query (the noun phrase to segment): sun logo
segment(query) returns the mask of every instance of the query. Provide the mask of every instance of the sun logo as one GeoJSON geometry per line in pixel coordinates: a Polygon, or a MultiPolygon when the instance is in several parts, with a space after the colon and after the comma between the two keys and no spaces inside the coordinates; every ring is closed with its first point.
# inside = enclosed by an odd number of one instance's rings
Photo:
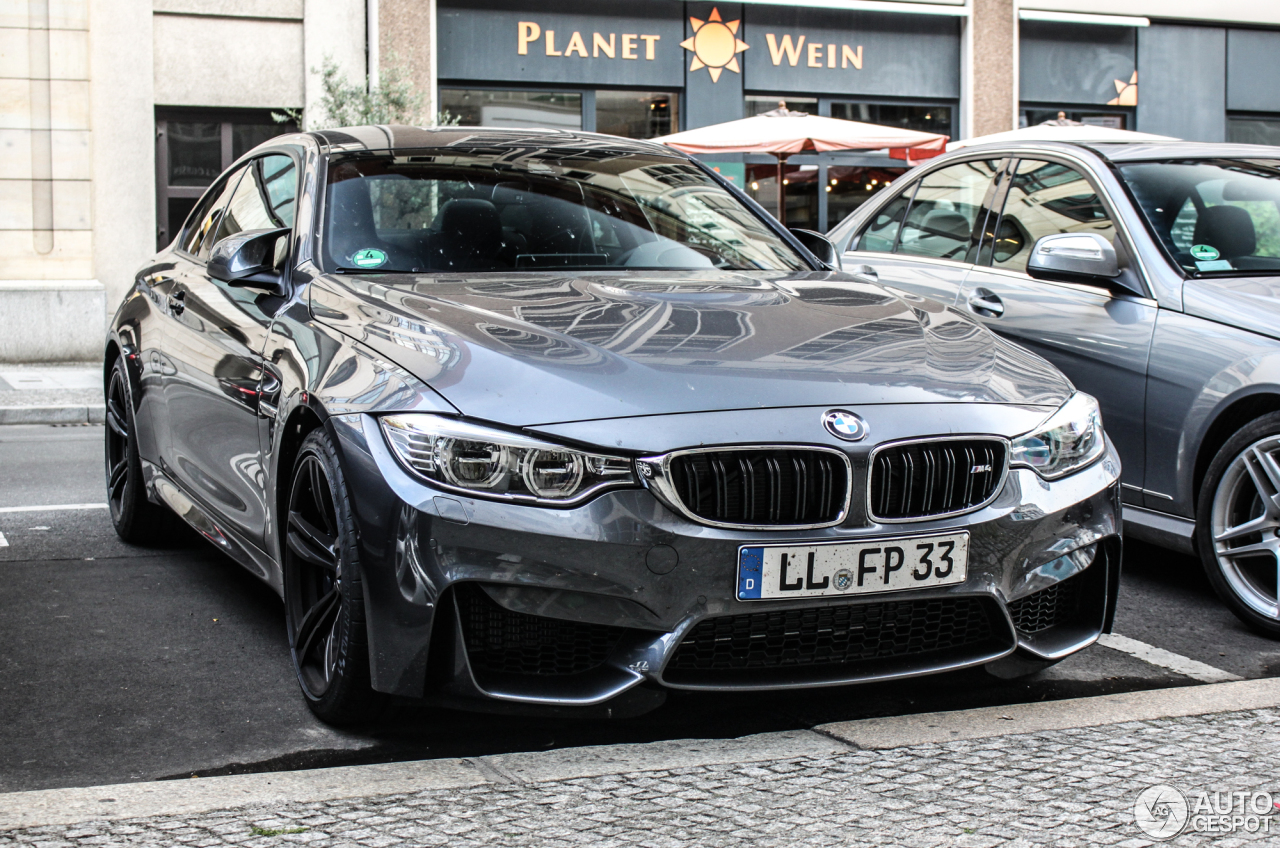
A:
{"type": "Polygon", "coordinates": [[[1131,106],[1137,106],[1138,89],[1137,71],[1134,71],[1128,83],[1121,80],[1114,80],[1114,83],[1118,96],[1108,101],[1106,105],[1131,106]]]}
{"type": "Polygon", "coordinates": [[[718,8],[714,8],[706,22],[697,18],[689,17],[695,34],[682,42],[680,46],[694,53],[690,68],[692,72],[707,66],[713,82],[717,82],[723,70],[727,69],[741,74],[737,54],[749,49],[749,45],[736,37],[741,21],[722,22],[718,8]]]}

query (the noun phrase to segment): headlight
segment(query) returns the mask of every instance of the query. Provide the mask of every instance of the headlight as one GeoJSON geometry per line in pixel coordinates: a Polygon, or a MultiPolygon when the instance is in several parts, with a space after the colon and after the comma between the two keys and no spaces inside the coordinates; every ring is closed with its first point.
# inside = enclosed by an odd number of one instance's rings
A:
{"type": "Polygon", "coordinates": [[[472,495],[519,502],[568,504],[582,500],[604,489],[638,485],[630,458],[583,452],[517,434],[427,414],[405,414],[382,417],[381,426],[400,461],[414,471],[445,488],[463,491],[472,495]]]}
{"type": "Polygon", "coordinates": [[[1099,406],[1093,397],[1082,392],[1077,392],[1035,431],[1012,440],[1011,464],[1031,467],[1044,479],[1056,479],[1086,466],[1098,459],[1106,450],[1104,434],[1099,406]]]}

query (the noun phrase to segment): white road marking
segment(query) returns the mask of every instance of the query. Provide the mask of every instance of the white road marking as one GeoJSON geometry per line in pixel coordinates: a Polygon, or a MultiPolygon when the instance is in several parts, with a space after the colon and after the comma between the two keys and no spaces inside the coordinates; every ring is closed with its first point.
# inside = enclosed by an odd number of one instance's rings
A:
{"type": "Polygon", "coordinates": [[[9,544],[3,533],[0,533],[0,547],[5,547],[9,546],[9,544]]]}
{"type": "Polygon", "coordinates": [[[1206,683],[1214,683],[1239,680],[1244,679],[1237,675],[1125,636],[1113,633],[1101,636],[1098,641],[1105,646],[1128,654],[1153,665],[1161,667],[1206,683]]]}
{"type": "Polygon", "coordinates": [[[71,504],[1,507],[0,513],[40,512],[49,511],[108,509],[108,503],[90,503],[88,504],[71,504]]]}

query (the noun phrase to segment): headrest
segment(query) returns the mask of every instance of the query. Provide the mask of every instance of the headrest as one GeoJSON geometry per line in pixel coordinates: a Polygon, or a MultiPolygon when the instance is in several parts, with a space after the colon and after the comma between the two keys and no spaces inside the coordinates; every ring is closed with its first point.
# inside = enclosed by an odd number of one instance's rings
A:
{"type": "Polygon", "coordinates": [[[971,235],[972,227],[967,218],[962,214],[947,210],[933,210],[925,218],[920,228],[930,235],[934,235],[950,237],[966,241],[971,235]]]}
{"type": "Polygon", "coordinates": [[[501,236],[501,222],[494,204],[486,200],[476,199],[453,199],[446,202],[441,208],[439,214],[439,232],[449,236],[461,236],[465,238],[495,238],[501,236]]]}
{"type": "Polygon", "coordinates": [[[1256,233],[1252,219],[1248,212],[1240,207],[1223,205],[1208,207],[1200,211],[1194,230],[1193,243],[1197,245],[1209,245],[1217,250],[1221,258],[1229,260],[1242,256],[1252,255],[1256,250],[1256,233]]]}

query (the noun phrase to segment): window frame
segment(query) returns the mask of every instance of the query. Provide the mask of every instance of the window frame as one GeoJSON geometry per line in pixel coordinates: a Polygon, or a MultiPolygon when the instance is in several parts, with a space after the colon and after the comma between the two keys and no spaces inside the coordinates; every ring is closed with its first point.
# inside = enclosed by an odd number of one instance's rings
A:
{"type": "MultiPolygon", "coordinates": [[[[1154,300],[1150,286],[1136,257],[1133,241],[1111,196],[1102,188],[1098,179],[1087,163],[1055,152],[1010,150],[1001,154],[1008,160],[997,199],[999,212],[989,232],[995,233],[1003,219],[1011,178],[1023,160],[1055,163],[1071,168],[1081,174],[1100,200],[1116,231],[1116,242],[1125,255],[1126,267],[1131,279],[1143,290],[1140,294],[1122,284],[1112,287],[1099,284],[1057,282],[1037,279],[1022,271],[994,266],[991,261],[991,253],[984,258],[988,230],[984,229],[973,265],[990,272],[1010,275],[1041,284],[1070,287],[1085,287],[1094,291],[1106,291],[1112,296],[1124,295],[1154,300]]],[[[1126,190],[1125,199],[1133,203],[1126,190]]]]}

